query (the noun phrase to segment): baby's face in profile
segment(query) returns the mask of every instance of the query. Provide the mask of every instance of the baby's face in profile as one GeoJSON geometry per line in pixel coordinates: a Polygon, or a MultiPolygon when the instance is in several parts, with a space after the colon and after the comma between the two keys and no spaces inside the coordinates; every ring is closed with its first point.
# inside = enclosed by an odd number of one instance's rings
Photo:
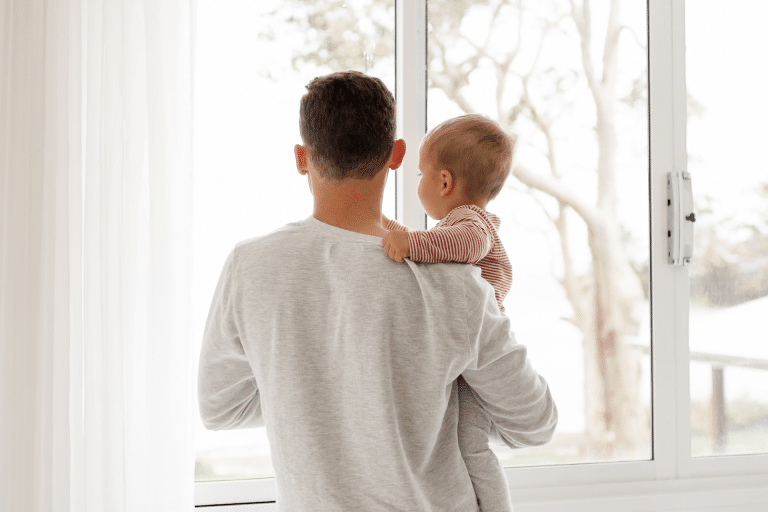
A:
{"type": "Polygon", "coordinates": [[[419,163],[420,179],[418,189],[418,195],[426,213],[435,220],[442,220],[456,207],[468,204],[476,204],[484,209],[486,205],[471,201],[463,194],[463,190],[455,174],[444,168],[439,168],[438,164],[433,157],[428,144],[422,143],[419,149],[419,163]],[[451,182],[451,190],[448,192],[448,182],[451,182]]]}
{"type": "Polygon", "coordinates": [[[419,170],[420,176],[418,192],[421,203],[428,215],[436,220],[443,220],[455,207],[472,204],[484,209],[488,201],[474,201],[466,197],[464,190],[455,174],[444,168],[441,169],[433,157],[428,144],[422,143],[419,152],[419,170]]]}
{"type": "Polygon", "coordinates": [[[421,203],[427,215],[436,220],[440,220],[446,216],[448,212],[443,212],[444,209],[445,197],[441,196],[441,191],[443,187],[440,171],[436,165],[428,148],[423,143],[419,149],[419,161],[418,165],[420,179],[417,192],[421,203]]]}

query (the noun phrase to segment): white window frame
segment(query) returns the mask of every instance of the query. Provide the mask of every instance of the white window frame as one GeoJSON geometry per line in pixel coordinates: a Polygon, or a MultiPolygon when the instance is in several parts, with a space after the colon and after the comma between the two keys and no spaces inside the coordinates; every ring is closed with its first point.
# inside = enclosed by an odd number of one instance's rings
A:
{"type": "MultiPolygon", "coordinates": [[[[685,0],[648,0],[649,87],[651,202],[651,244],[652,378],[652,398],[653,459],[649,461],[579,464],[505,469],[516,512],[712,511],[725,512],[765,512],[768,508],[768,454],[696,458],[691,458],[688,331],[689,285],[688,267],[673,267],[667,263],[666,244],[666,178],[666,172],[687,170],[686,135],[687,112],[685,74],[685,0]]],[[[417,147],[426,130],[427,67],[426,26],[427,0],[396,0],[396,84],[398,137],[404,138],[408,149],[402,168],[395,176],[396,218],[411,228],[427,229],[427,217],[417,197],[417,147]]],[[[260,512],[275,510],[275,483],[273,479],[196,483],[195,504],[211,511],[260,512]]]]}

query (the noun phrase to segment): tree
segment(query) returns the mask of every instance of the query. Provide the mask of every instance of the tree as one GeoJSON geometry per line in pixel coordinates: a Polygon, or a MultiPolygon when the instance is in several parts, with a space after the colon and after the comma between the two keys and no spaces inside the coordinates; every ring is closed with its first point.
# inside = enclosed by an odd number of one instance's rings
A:
{"type": "MultiPolygon", "coordinates": [[[[526,161],[516,161],[511,175],[537,197],[558,234],[563,267],[559,281],[573,310],[572,322],[583,335],[585,376],[587,459],[634,459],[646,456],[650,441],[649,420],[639,398],[640,354],[624,342],[637,334],[640,322],[637,305],[644,303],[643,285],[626,252],[622,228],[617,219],[617,129],[616,108],[619,102],[643,105],[646,76],[637,77],[633,91],[626,98],[617,98],[620,33],[627,28],[619,23],[620,0],[610,0],[605,32],[596,34],[590,0],[557,4],[527,3],[522,0],[460,0],[449,2],[429,2],[429,86],[440,90],[466,114],[479,111],[467,92],[473,72],[481,66],[494,72],[496,79],[494,91],[495,117],[504,129],[513,133],[525,122],[542,136],[547,172],[533,171],[526,161]],[[573,106],[575,87],[586,87],[595,117],[594,133],[597,152],[592,167],[596,177],[595,199],[590,201],[568,186],[558,155],[558,140],[554,133],[562,113],[573,106]],[[559,69],[542,63],[541,53],[552,38],[561,40],[571,33],[581,60],[577,69],[559,69]],[[573,258],[573,242],[569,225],[574,216],[586,226],[590,263],[588,272],[579,272],[573,258]],[[461,25],[471,17],[488,20],[487,30],[469,32],[461,25]],[[523,32],[538,26],[538,41],[532,59],[523,32]],[[601,46],[602,72],[598,72],[593,53],[595,45],[601,46]]],[[[308,41],[294,57],[295,66],[310,63],[335,69],[367,70],[371,63],[371,52],[361,52],[359,47],[376,48],[376,58],[392,56],[392,28],[382,21],[392,17],[393,1],[371,0],[354,2],[293,0],[284,4],[274,15],[299,26],[308,41]]]]}

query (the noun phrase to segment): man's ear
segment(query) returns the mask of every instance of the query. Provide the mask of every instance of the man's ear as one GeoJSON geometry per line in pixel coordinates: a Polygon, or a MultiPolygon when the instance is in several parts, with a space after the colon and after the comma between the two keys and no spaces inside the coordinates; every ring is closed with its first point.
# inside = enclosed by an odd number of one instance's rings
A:
{"type": "Polygon", "coordinates": [[[307,173],[308,171],[307,153],[306,148],[302,145],[296,144],[294,147],[294,151],[296,162],[296,166],[299,173],[303,175],[307,173]]]}
{"type": "Polygon", "coordinates": [[[399,168],[404,158],[406,150],[406,145],[404,139],[397,139],[394,143],[390,158],[389,164],[389,168],[393,170],[399,168]]]}

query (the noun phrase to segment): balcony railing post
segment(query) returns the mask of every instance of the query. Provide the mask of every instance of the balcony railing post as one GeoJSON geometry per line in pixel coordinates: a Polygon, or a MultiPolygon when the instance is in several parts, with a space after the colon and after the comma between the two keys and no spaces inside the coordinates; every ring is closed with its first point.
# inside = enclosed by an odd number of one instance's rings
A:
{"type": "Polygon", "coordinates": [[[711,429],[712,449],[714,454],[722,454],[726,453],[727,447],[727,418],[725,406],[724,379],[724,366],[718,365],[712,365],[712,386],[711,409],[711,429]]]}

